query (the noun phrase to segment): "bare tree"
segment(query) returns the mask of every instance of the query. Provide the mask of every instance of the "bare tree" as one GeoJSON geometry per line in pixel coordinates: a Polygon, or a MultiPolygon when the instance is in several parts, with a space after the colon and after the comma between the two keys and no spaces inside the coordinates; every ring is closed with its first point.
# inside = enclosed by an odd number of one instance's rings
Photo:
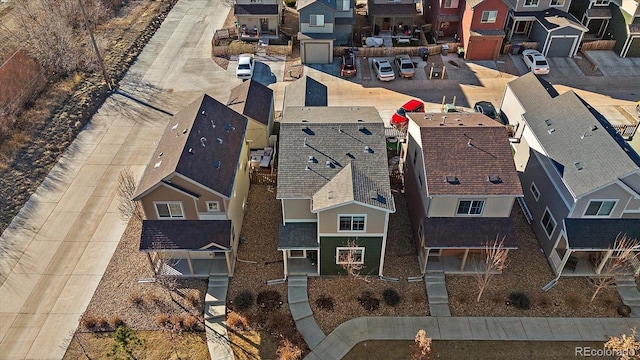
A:
{"type": "Polygon", "coordinates": [[[626,234],[619,234],[616,239],[612,247],[610,247],[601,261],[605,263],[600,263],[601,269],[598,276],[590,277],[595,288],[589,302],[593,302],[600,291],[605,288],[611,285],[615,282],[615,276],[631,266],[631,262],[636,256],[636,252],[640,250],[640,244],[638,240],[629,238],[626,234]]]}
{"type": "Polygon", "coordinates": [[[133,173],[129,168],[125,168],[120,172],[117,184],[118,210],[120,213],[123,220],[127,221],[132,218],[136,221],[142,221],[143,215],[140,203],[132,200],[136,187],[136,182],[133,173]]]}
{"type": "Polygon", "coordinates": [[[411,360],[427,360],[431,359],[432,351],[431,344],[432,346],[432,338],[427,337],[425,329],[420,329],[417,333],[415,337],[415,341],[411,348],[411,360]]]}
{"type": "MultiPolygon", "coordinates": [[[[362,278],[360,273],[364,266],[362,255],[363,255],[358,247],[356,240],[351,239],[347,243],[344,249],[338,253],[338,263],[341,268],[345,270],[346,274],[353,280],[362,278]]],[[[363,279],[366,281],[366,278],[363,279]]]]}
{"type": "Polygon", "coordinates": [[[626,334],[621,334],[620,337],[612,337],[604,344],[604,348],[611,349],[620,360],[625,360],[640,359],[640,339],[638,338],[636,328],[632,328],[630,336],[626,334]]]}
{"type": "Polygon", "coordinates": [[[504,270],[507,266],[506,258],[507,260],[508,249],[505,249],[504,244],[505,236],[501,240],[496,235],[496,239],[491,242],[487,242],[483,251],[483,255],[484,259],[483,268],[478,271],[474,274],[477,282],[478,290],[478,295],[476,301],[479,302],[483,293],[489,286],[495,274],[504,270]]]}

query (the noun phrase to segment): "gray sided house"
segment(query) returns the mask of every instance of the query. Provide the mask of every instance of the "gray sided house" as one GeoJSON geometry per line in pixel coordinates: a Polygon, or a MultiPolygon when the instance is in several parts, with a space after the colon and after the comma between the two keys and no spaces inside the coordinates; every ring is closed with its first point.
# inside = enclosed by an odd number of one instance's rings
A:
{"type": "Polygon", "coordinates": [[[479,113],[452,114],[428,113],[409,114],[408,141],[403,149],[404,157],[402,165],[405,176],[405,191],[422,274],[431,270],[449,273],[471,273],[484,270],[482,253],[486,246],[495,240],[504,240],[504,248],[515,249],[516,243],[511,215],[513,205],[517,198],[522,196],[522,189],[512,158],[507,130],[505,126],[479,113]]]}
{"type": "Polygon", "coordinates": [[[251,79],[231,89],[230,95],[227,104],[228,107],[245,116],[249,119],[249,122],[246,134],[246,141],[249,145],[250,149],[262,149],[269,146],[269,138],[272,134],[275,116],[273,90],[258,82],[251,79]]]}
{"type": "Polygon", "coordinates": [[[612,16],[612,7],[616,5],[612,3],[609,0],[572,0],[570,7],[569,12],[582,22],[588,29],[583,39],[584,41],[601,39],[610,37],[609,26],[612,16]]]}
{"type": "MultiPolygon", "coordinates": [[[[560,94],[547,82],[531,73],[509,82],[500,108],[516,131],[512,142],[515,153],[514,157],[524,190],[526,203],[532,218],[532,224],[542,248],[553,271],[559,276],[597,276],[614,255],[609,250],[620,235],[638,239],[640,227],[640,158],[602,116],[597,113],[572,91],[560,94]]],[[[640,272],[640,262],[635,258],[632,271],[640,272]]]]}
{"type": "Polygon", "coordinates": [[[305,75],[286,86],[284,91],[283,108],[292,107],[328,106],[328,92],[326,86],[311,77],[305,75]]]}
{"type": "Polygon", "coordinates": [[[247,118],[207,95],[203,95],[187,106],[170,120],[141,178],[133,199],[140,202],[145,215],[140,242],[140,251],[148,253],[151,260],[156,262],[156,271],[165,274],[179,276],[207,277],[211,274],[233,275],[239,238],[249,186],[248,163],[249,151],[245,138],[248,122],[247,118]]]}
{"type": "Polygon", "coordinates": [[[589,29],[583,25],[572,15],[568,13],[571,0],[509,0],[513,9],[508,16],[505,28],[506,41],[516,45],[525,42],[539,42],[538,50],[548,57],[571,57],[576,54],[584,34],[589,29]]]}
{"type": "Polygon", "coordinates": [[[333,60],[333,45],[340,45],[345,46],[351,44],[352,36],[352,28],[354,21],[353,0],[300,0],[297,4],[300,21],[300,30],[298,37],[300,44],[301,59],[303,63],[331,63],[333,60]]]}
{"type": "Polygon", "coordinates": [[[344,265],[361,266],[360,274],[377,276],[383,273],[389,214],[395,212],[395,205],[390,188],[383,121],[374,107],[289,107],[284,110],[280,128],[277,197],[282,203],[283,222],[280,226],[278,249],[283,252],[285,277],[298,274],[323,275],[345,273],[344,265]]]}

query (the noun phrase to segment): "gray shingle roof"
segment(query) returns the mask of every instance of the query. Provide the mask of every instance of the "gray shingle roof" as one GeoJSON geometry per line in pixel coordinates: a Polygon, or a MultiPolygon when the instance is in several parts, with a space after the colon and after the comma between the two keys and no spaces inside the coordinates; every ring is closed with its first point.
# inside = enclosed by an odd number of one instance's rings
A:
{"type": "Polygon", "coordinates": [[[278,5],[272,4],[236,4],[234,7],[234,14],[237,15],[278,15],[278,5]]]}
{"type": "Polygon", "coordinates": [[[488,242],[491,242],[497,239],[500,240],[504,237],[504,247],[513,249],[517,248],[513,223],[510,217],[493,218],[485,217],[436,217],[423,219],[425,231],[425,248],[484,248],[488,242]]]}
{"type": "Polygon", "coordinates": [[[225,251],[230,250],[231,226],[231,220],[144,220],[143,222],[140,243],[140,251],[173,250],[221,250],[225,251]]]}
{"type": "Polygon", "coordinates": [[[637,219],[594,219],[572,218],[568,218],[564,220],[565,226],[569,247],[573,249],[606,249],[613,246],[616,240],[620,234],[626,234],[628,238],[640,240],[640,221],[637,219]]]}
{"type": "MultiPolygon", "coordinates": [[[[552,161],[567,187],[574,197],[578,198],[594,190],[611,183],[629,174],[640,170],[636,164],[620,145],[595,117],[573,91],[569,91],[552,99],[541,101],[523,115],[525,121],[540,143],[546,154],[552,161]]],[[[519,98],[531,96],[531,88],[528,93],[519,94],[519,98]]]]}
{"type": "Polygon", "coordinates": [[[375,107],[287,107],[283,113],[280,129],[279,148],[277,199],[292,199],[299,198],[310,199],[340,173],[339,178],[325,189],[325,193],[338,184],[351,183],[353,189],[340,196],[352,197],[366,204],[372,205],[394,212],[395,207],[390,190],[384,125],[375,107]],[[383,196],[388,197],[385,201],[377,201],[367,199],[373,189],[383,196]],[[351,164],[351,170],[345,170],[351,164]]]}
{"type": "Polygon", "coordinates": [[[318,248],[317,231],[317,223],[313,222],[314,223],[297,223],[279,224],[279,233],[278,250],[285,249],[295,249],[314,248],[318,248]]]}
{"type": "Polygon", "coordinates": [[[414,16],[418,14],[416,10],[415,4],[377,4],[372,2],[374,1],[369,1],[368,7],[368,11],[370,15],[379,16],[387,15],[391,16],[406,15],[412,15],[414,16]]]}
{"type": "Polygon", "coordinates": [[[294,106],[300,107],[305,106],[328,106],[328,93],[327,88],[325,85],[306,75],[293,82],[285,87],[283,108],[294,106]]]}
{"type": "Polygon", "coordinates": [[[174,116],[169,122],[146,168],[138,186],[134,199],[138,200],[147,192],[153,189],[163,180],[170,179],[176,172],[226,197],[231,197],[232,190],[243,144],[248,121],[246,117],[236,112],[206,94],[199,97],[174,116]]]}
{"type": "Polygon", "coordinates": [[[227,102],[227,106],[239,113],[244,115],[266,126],[269,122],[271,109],[271,104],[273,96],[273,90],[258,82],[251,79],[231,89],[230,95],[227,102]]]}

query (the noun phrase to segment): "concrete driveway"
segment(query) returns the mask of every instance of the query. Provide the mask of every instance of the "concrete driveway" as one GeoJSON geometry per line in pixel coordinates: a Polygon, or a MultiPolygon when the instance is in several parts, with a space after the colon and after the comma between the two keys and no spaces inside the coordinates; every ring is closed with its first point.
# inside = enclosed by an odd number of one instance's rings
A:
{"type": "MultiPolygon", "coordinates": [[[[137,176],[141,174],[164,128],[170,117],[114,93],[105,103],[78,137],[0,238],[2,244],[10,244],[10,256],[0,258],[0,359],[61,359],[66,350],[66,342],[77,327],[79,317],[85,310],[126,227],[119,215],[115,198],[116,181],[121,170],[129,166],[137,176]]],[[[228,87],[241,83],[229,77],[211,59],[210,41],[214,29],[220,28],[229,10],[216,0],[180,0],[146,47],[121,84],[121,90],[171,113],[175,113],[204,91],[224,102],[228,96],[228,87]]]]}

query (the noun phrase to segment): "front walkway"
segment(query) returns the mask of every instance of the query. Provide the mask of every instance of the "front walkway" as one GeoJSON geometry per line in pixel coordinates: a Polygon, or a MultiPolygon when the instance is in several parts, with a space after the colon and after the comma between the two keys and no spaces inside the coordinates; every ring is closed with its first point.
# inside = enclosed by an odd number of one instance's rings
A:
{"type": "Polygon", "coordinates": [[[234,355],[228,337],[227,328],[225,323],[226,313],[226,298],[229,280],[228,276],[225,275],[221,276],[210,276],[209,279],[207,294],[205,295],[204,314],[207,343],[211,359],[222,360],[234,360],[234,355]]]}
{"type": "Polygon", "coordinates": [[[628,333],[632,327],[640,326],[638,319],[618,318],[536,318],[494,317],[361,317],[346,322],[340,325],[317,346],[312,348],[312,352],[305,358],[310,360],[341,359],[358,343],[367,340],[414,340],[417,330],[424,329],[429,337],[435,340],[490,340],[523,341],[606,341],[611,336],[617,336],[623,333],[628,333]]]}

